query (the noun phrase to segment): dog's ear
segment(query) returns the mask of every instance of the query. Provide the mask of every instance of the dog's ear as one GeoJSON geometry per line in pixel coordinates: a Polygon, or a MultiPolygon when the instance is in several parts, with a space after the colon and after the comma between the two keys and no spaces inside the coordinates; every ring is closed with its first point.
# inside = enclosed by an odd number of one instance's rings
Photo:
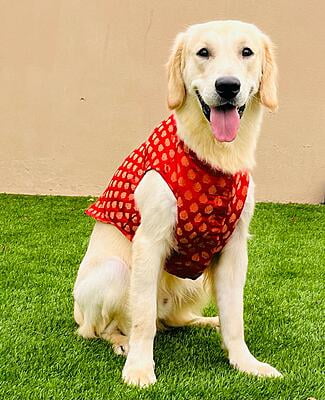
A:
{"type": "Polygon", "coordinates": [[[176,109],[181,107],[184,101],[185,97],[186,91],[182,75],[182,71],[184,67],[184,48],[185,34],[180,32],[176,38],[171,53],[170,57],[167,64],[168,80],[168,88],[167,101],[169,109],[176,109]]]}
{"type": "Polygon", "coordinates": [[[277,66],[275,61],[274,50],[274,46],[270,39],[265,35],[263,35],[264,51],[262,66],[262,73],[259,92],[260,98],[261,103],[271,111],[273,112],[277,110],[278,105],[277,90],[277,66]]]}

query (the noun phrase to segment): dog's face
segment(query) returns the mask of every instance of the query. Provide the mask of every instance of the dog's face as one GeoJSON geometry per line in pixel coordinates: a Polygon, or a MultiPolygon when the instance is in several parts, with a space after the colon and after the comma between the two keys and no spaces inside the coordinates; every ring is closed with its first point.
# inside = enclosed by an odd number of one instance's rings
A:
{"type": "Polygon", "coordinates": [[[262,104],[274,112],[277,106],[276,85],[276,68],[272,51],[272,44],[268,37],[261,32],[253,25],[236,21],[216,21],[190,27],[186,32],[178,35],[168,66],[169,77],[168,96],[168,104],[171,109],[180,109],[185,102],[187,96],[191,96],[197,100],[197,107],[201,107],[203,114],[210,124],[211,130],[217,140],[221,142],[230,142],[235,139],[240,125],[240,119],[244,113],[247,105],[253,96],[257,96],[262,104]]]}

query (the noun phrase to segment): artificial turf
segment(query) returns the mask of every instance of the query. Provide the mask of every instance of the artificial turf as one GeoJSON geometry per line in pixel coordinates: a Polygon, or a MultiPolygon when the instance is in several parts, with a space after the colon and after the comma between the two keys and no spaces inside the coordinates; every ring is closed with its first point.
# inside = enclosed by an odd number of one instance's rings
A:
{"type": "MultiPolygon", "coordinates": [[[[0,308],[1,312],[0,331],[0,399],[59,399],[70,400],[159,399],[286,400],[305,400],[310,397],[325,400],[324,371],[324,288],[325,206],[300,205],[258,204],[251,226],[253,237],[249,244],[250,263],[245,295],[245,314],[246,340],[254,355],[278,368],[285,376],[280,379],[262,379],[244,375],[231,368],[221,349],[217,332],[207,328],[181,328],[158,334],[155,343],[155,359],[158,382],[145,390],[123,385],[121,375],[124,359],[115,355],[107,343],[100,340],[87,341],[75,335],[76,328],[72,315],[72,289],[79,263],[85,251],[93,223],[92,219],[83,215],[83,211],[92,199],[83,198],[11,195],[0,195],[0,265],[1,277],[0,308]]],[[[209,316],[215,313],[214,307],[210,306],[206,311],[209,316]]]]}

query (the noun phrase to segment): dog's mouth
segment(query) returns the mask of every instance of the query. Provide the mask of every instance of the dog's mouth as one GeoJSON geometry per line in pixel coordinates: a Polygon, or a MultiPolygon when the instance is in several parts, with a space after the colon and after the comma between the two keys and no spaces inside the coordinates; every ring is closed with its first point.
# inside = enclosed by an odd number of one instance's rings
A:
{"type": "Polygon", "coordinates": [[[233,104],[229,103],[229,102],[216,107],[211,107],[206,104],[203,99],[198,90],[196,90],[197,96],[201,105],[202,111],[206,118],[210,124],[212,132],[217,140],[221,142],[232,142],[236,138],[240,123],[240,119],[244,112],[246,104],[240,107],[238,107],[233,104]]]}

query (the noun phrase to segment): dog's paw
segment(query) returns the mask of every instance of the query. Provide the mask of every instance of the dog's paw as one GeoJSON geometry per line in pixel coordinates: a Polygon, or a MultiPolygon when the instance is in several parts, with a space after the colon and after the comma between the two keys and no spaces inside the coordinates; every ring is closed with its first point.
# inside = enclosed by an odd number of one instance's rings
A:
{"type": "Polygon", "coordinates": [[[129,349],[128,343],[127,340],[123,343],[113,344],[112,347],[114,352],[118,355],[127,356],[129,349]]]}
{"type": "Polygon", "coordinates": [[[154,368],[153,364],[145,366],[140,365],[136,365],[126,362],[126,363],[123,369],[122,375],[124,382],[131,385],[135,385],[141,387],[146,387],[156,382],[156,377],[154,372],[154,368]]]}
{"type": "Polygon", "coordinates": [[[106,340],[112,344],[113,351],[118,355],[127,356],[129,349],[129,343],[128,337],[120,333],[112,332],[114,333],[104,331],[99,335],[102,339],[106,340]]]}
{"type": "Polygon", "coordinates": [[[270,365],[259,361],[252,356],[245,360],[236,361],[230,360],[231,365],[237,369],[242,372],[260,377],[269,377],[271,378],[282,377],[282,374],[276,369],[270,365]]]}
{"type": "Polygon", "coordinates": [[[214,316],[216,317],[205,317],[208,318],[209,323],[208,323],[211,327],[215,329],[219,332],[220,330],[220,321],[218,316],[214,316]]]}

